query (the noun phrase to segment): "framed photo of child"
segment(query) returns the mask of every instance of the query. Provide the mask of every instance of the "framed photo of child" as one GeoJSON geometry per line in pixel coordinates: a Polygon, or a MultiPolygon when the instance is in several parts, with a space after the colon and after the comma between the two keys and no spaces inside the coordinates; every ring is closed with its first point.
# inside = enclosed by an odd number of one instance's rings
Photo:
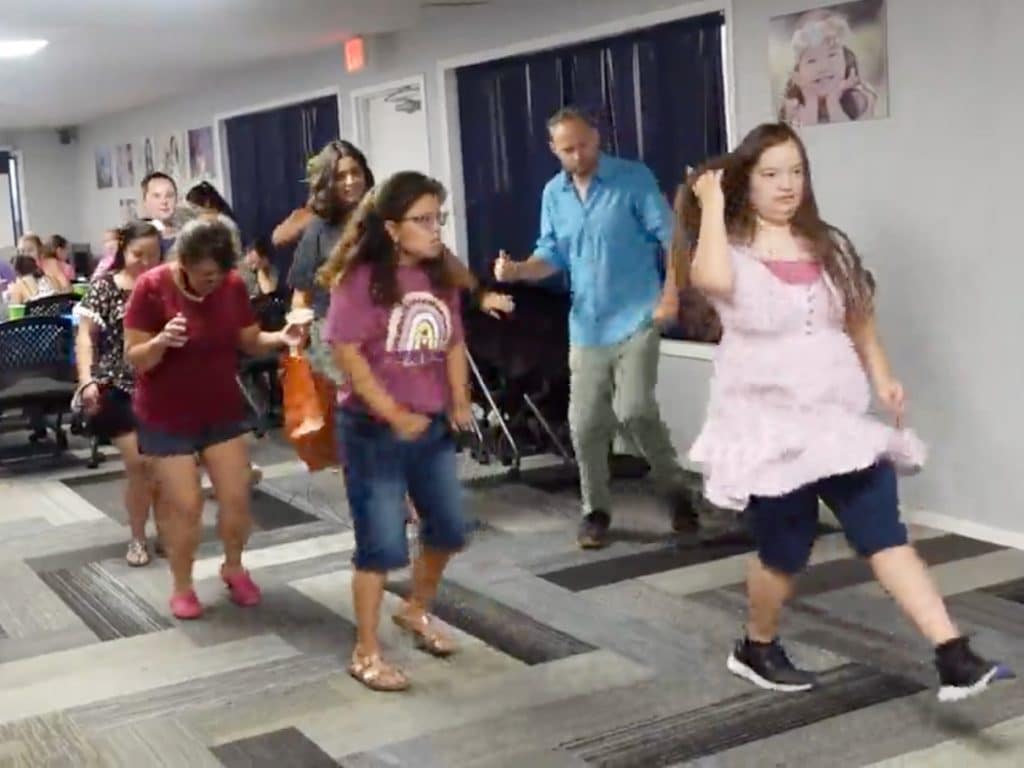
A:
{"type": "Polygon", "coordinates": [[[770,36],[770,64],[774,107],[777,118],[796,127],[882,118],[889,115],[888,70],[886,32],[885,0],[857,0],[772,18],[770,36]]]}

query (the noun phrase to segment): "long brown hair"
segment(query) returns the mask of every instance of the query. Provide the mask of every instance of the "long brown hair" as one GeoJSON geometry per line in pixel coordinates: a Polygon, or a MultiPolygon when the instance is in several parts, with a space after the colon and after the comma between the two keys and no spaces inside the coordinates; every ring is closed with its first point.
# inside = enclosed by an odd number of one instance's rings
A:
{"type": "Polygon", "coordinates": [[[338,163],[342,158],[348,157],[353,159],[359,166],[363,174],[366,190],[371,189],[375,183],[374,176],[364,153],[346,140],[336,140],[328,143],[308,164],[309,201],[308,206],[314,213],[332,225],[340,225],[356,206],[345,205],[339,199],[335,177],[338,163]]]}
{"type": "Polygon", "coordinates": [[[749,198],[750,181],[753,170],[763,153],[772,147],[791,142],[797,147],[804,167],[804,184],[803,197],[790,223],[794,234],[808,242],[815,260],[819,262],[843,299],[849,319],[863,319],[873,312],[874,281],[847,235],[821,218],[813,191],[810,169],[805,146],[793,129],[783,123],[766,123],[753,129],[733,152],[710,160],[694,171],[678,190],[675,202],[677,224],[673,249],[673,257],[681,286],[685,284],[700,228],[701,208],[692,186],[702,173],[709,170],[722,170],[722,187],[725,199],[725,221],[730,240],[748,245],[756,236],[757,218],[749,198]]]}
{"type": "MultiPolygon", "coordinates": [[[[441,183],[418,172],[406,171],[397,173],[366,195],[350,218],[340,239],[324,265],[317,274],[318,284],[329,289],[352,273],[357,266],[365,264],[371,268],[370,291],[373,303],[379,306],[392,306],[401,300],[397,277],[400,254],[384,223],[401,221],[416,202],[425,196],[434,196],[443,201],[447,194],[441,183]]],[[[427,274],[435,291],[448,293],[456,286],[443,256],[422,262],[421,267],[427,274]]]]}

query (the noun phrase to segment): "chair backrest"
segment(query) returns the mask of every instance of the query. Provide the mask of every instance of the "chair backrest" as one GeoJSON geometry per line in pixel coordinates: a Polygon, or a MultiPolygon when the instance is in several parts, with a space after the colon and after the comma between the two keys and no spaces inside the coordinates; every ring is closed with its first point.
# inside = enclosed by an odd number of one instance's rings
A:
{"type": "Polygon", "coordinates": [[[260,324],[261,330],[270,332],[282,330],[286,324],[286,316],[288,312],[288,305],[284,298],[276,295],[264,295],[252,300],[252,305],[260,324]]]}
{"type": "Polygon", "coordinates": [[[25,304],[25,317],[58,317],[69,315],[80,299],[76,294],[70,293],[66,294],[56,294],[32,300],[25,304]]]}
{"type": "Polygon", "coordinates": [[[46,378],[72,382],[76,379],[72,362],[73,331],[71,323],[67,319],[56,317],[28,317],[0,323],[0,390],[24,378],[46,378]]]}

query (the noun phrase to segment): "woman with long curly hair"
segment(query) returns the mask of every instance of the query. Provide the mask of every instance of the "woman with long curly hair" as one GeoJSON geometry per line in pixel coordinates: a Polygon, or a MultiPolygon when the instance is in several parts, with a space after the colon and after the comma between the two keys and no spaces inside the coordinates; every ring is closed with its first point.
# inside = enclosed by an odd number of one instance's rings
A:
{"type": "Polygon", "coordinates": [[[689,455],[706,471],[705,494],[715,504],[745,511],[758,547],[748,574],[749,615],[746,633],[726,662],[730,671],[765,689],[800,692],[816,686],[815,675],[794,667],[777,638],[781,612],[809,558],[817,530],[819,501],[824,501],[836,515],[853,549],[870,563],[876,578],[933,646],[943,702],[973,696],[1007,673],[1001,666],[977,656],[951,620],[941,596],[900,522],[896,469],[917,470],[924,462],[924,445],[903,426],[905,390],[893,372],[876,328],[874,309],[875,283],[848,237],[821,218],[813,192],[806,149],[793,129],[779,123],[754,128],[731,155],[716,159],[691,177],[679,226],[677,270],[715,303],[724,331],[717,355],[706,422],[689,455]],[[868,416],[872,386],[881,405],[895,418],[895,428],[868,416]]]}
{"type": "Polygon", "coordinates": [[[429,615],[429,607],[449,558],[465,546],[467,527],[463,514],[452,430],[466,428],[471,422],[467,358],[461,319],[458,285],[444,258],[442,240],[444,188],[434,180],[415,172],[397,173],[364,200],[320,277],[323,285],[333,288],[325,335],[346,381],[339,393],[337,419],[345,460],[345,482],[356,538],[352,586],[358,637],[348,671],[371,690],[404,690],[409,684],[403,672],[382,659],[377,631],[386,573],[408,565],[409,556],[405,531],[407,493],[420,515],[420,552],[413,565],[412,588],[405,605],[392,619],[425,651],[438,657],[452,654],[456,646],[429,615]]]}

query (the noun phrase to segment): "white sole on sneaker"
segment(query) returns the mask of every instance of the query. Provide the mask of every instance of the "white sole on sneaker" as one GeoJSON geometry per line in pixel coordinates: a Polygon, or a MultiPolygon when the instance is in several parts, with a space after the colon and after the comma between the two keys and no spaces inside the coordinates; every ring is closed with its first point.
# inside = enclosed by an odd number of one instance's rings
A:
{"type": "Polygon", "coordinates": [[[746,680],[763,689],[768,690],[787,693],[808,691],[814,688],[814,684],[786,684],[776,683],[766,679],[735,657],[735,653],[730,655],[727,661],[727,669],[733,674],[746,680]]]}
{"type": "Polygon", "coordinates": [[[961,701],[978,695],[982,693],[989,687],[1000,671],[999,665],[995,665],[979,680],[974,684],[968,687],[950,686],[941,686],[938,693],[938,700],[943,703],[951,703],[961,701]]]}

